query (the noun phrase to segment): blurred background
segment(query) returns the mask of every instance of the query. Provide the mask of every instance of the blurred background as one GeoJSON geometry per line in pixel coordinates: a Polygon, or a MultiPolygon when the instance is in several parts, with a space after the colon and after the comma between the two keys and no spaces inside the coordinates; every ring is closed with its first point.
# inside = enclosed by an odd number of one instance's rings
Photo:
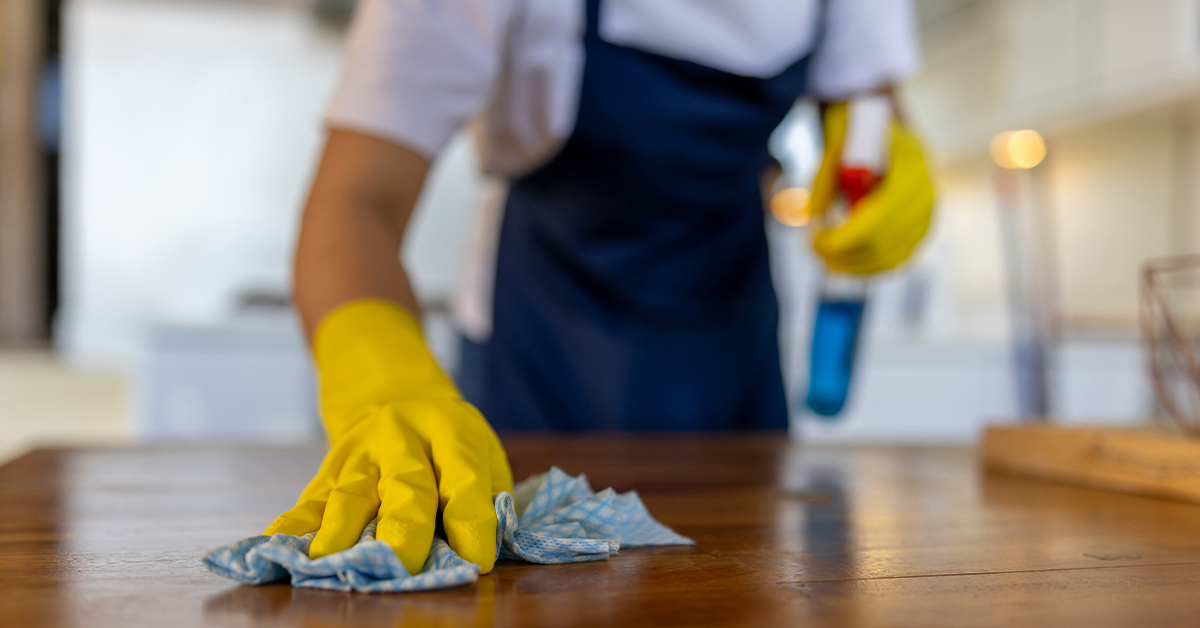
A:
{"type": "MultiPolygon", "coordinates": [[[[320,115],[332,91],[353,0],[3,0],[0,39],[0,460],[35,444],[145,440],[304,440],[319,437],[311,366],[288,304],[290,258],[301,206],[322,139],[320,115]]],[[[934,231],[912,264],[874,283],[850,401],[838,422],[795,421],[794,429],[813,442],[973,442],[984,423],[1046,413],[1067,423],[1130,423],[1157,414],[1138,334],[1139,267],[1152,258],[1200,250],[1200,0],[916,0],[923,48],[923,70],[903,88],[904,113],[926,140],[940,191],[934,231]]],[[[427,310],[427,335],[446,369],[456,369],[457,337],[449,316],[483,187],[471,141],[463,135],[437,162],[403,253],[427,310]]],[[[772,152],[784,166],[784,184],[766,217],[781,304],[785,370],[792,397],[803,396],[818,269],[809,253],[800,201],[821,149],[815,109],[801,102],[772,138],[772,152]]]]}

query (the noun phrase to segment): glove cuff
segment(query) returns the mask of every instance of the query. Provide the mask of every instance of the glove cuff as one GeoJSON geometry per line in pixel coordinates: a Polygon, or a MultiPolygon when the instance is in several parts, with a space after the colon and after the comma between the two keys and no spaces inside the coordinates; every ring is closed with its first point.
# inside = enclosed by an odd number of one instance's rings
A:
{"type": "Polygon", "coordinates": [[[349,302],[333,310],[317,327],[313,341],[313,352],[319,376],[322,417],[332,442],[337,442],[340,436],[372,408],[382,404],[417,398],[452,398],[460,396],[457,389],[441,370],[425,345],[416,316],[391,301],[377,299],[363,299],[349,302]]]}

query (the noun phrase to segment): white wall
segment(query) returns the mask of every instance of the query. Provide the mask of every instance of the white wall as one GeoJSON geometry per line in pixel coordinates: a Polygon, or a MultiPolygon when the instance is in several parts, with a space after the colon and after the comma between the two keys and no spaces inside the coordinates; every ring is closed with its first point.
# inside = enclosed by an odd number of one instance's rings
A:
{"type": "Polygon", "coordinates": [[[143,328],[154,320],[213,321],[232,312],[235,294],[248,288],[284,292],[289,283],[286,261],[295,233],[298,211],[320,139],[319,112],[331,88],[339,58],[339,40],[318,29],[305,12],[294,8],[218,3],[75,0],[66,8],[65,57],[64,300],[57,332],[60,345],[72,356],[85,360],[130,361],[143,328]]]}
{"type": "MultiPolygon", "coordinates": [[[[237,313],[240,296],[252,292],[284,296],[289,292],[291,258],[300,212],[323,136],[321,113],[336,82],[344,34],[317,22],[303,5],[228,3],[199,0],[73,0],[66,6],[65,53],[66,109],[63,230],[64,294],[55,336],[58,346],[73,363],[117,365],[133,375],[135,423],[141,438],[307,439],[317,434],[315,396],[307,351],[290,314],[237,313]]],[[[480,185],[471,145],[465,135],[456,138],[433,170],[403,250],[417,294],[429,301],[449,301],[480,185]]],[[[453,367],[456,344],[444,317],[427,321],[427,336],[439,358],[453,367]]]]}
{"type": "MultiPolygon", "coordinates": [[[[56,336],[60,347],[76,361],[127,364],[135,359],[146,330],[158,323],[215,324],[227,319],[235,310],[238,294],[254,290],[286,294],[290,284],[290,260],[300,211],[322,139],[321,113],[332,91],[339,66],[343,34],[321,26],[300,6],[179,0],[70,0],[66,8],[66,111],[64,213],[64,299],[56,336]]],[[[404,250],[417,291],[426,298],[446,299],[458,274],[460,256],[479,183],[469,142],[460,136],[436,166],[404,250]]]]}
{"type": "Polygon", "coordinates": [[[1177,253],[1172,246],[1172,213],[1174,130],[1171,110],[1157,110],[1128,116],[1052,136],[1053,160],[1047,164],[1059,245],[1060,279],[1063,311],[1081,325],[1123,325],[1131,328],[1137,320],[1139,267],[1146,259],[1177,253]]]}
{"type": "Polygon", "coordinates": [[[1064,129],[1094,122],[1200,93],[1200,3],[1196,0],[979,0],[953,3],[956,9],[932,17],[922,26],[924,68],[908,89],[913,115],[940,155],[958,158],[984,149],[992,134],[1012,128],[1064,129]]]}

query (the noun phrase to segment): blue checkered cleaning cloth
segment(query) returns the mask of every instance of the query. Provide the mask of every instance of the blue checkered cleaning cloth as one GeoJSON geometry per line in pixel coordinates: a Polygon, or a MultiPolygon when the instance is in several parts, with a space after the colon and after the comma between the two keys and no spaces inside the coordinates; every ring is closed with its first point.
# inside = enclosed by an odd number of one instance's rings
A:
{"type": "MultiPolygon", "coordinates": [[[[635,492],[618,494],[610,488],[595,493],[584,475],[573,478],[554,466],[546,473],[531,477],[515,487],[514,495],[503,491],[495,497],[498,558],[521,559],[534,563],[548,564],[603,560],[624,547],[695,544],[653,519],[635,492]]],[[[389,592],[431,590],[476,582],[480,567],[459,557],[442,538],[434,538],[429,557],[419,573],[410,575],[389,545],[375,539],[376,521],[370,522],[355,546],[313,561],[307,553],[315,532],[299,537],[282,534],[254,536],[205,553],[202,561],[211,572],[249,584],[261,584],[290,578],[293,586],[366,592],[389,592]]]]}

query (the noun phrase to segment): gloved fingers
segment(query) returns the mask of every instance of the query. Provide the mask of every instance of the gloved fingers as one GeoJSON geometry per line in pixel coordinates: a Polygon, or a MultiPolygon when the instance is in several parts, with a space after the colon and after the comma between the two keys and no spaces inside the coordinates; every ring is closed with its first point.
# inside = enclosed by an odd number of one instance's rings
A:
{"type": "Polygon", "coordinates": [[[365,527],[377,514],[380,504],[378,491],[379,469],[372,461],[367,451],[359,450],[343,467],[335,487],[330,492],[320,527],[309,549],[309,557],[315,559],[350,548],[358,541],[365,527]]]}
{"type": "Polygon", "coordinates": [[[847,111],[845,103],[838,103],[828,106],[824,116],[824,152],[821,164],[814,179],[807,212],[810,217],[817,218],[823,216],[840,191],[838,180],[838,172],[847,123],[847,111]]]}
{"type": "Polygon", "coordinates": [[[410,574],[417,574],[424,565],[431,547],[435,531],[439,504],[435,470],[420,435],[410,429],[399,419],[392,422],[395,432],[389,437],[394,447],[381,461],[378,489],[380,500],[376,538],[390,545],[410,574]]]}
{"type": "Polygon", "coordinates": [[[327,501],[347,456],[347,450],[335,448],[326,455],[317,473],[303,491],[295,506],[282,514],[263,532],[267,535],[279,533],[300,536],[315,531],[320,527],[327,501]]]}
{"type": "Polygon", "coordinates": [[[924,214],[924,219],[906,227],[906,232],[898,234],[895,238],[888,238],[889,245],[885,248],[881,246],[868,255],[826,258],[827,267],[836,272],[864,275],[868,275],[890,270],[904,262],[919,245],[930,225],[931,214],[924,214]]]}
{"type": "Polygon", "coordinates": [[[326,501],[307,501],[302,498],[296,506],[278,516],[266,529],[263,534],[272,535],[279,533],[297,536],[302,536],[318,529],[326,506],[326,501]]]}
{"type": "Polygon", "coordinates": [[[905,261],[911,255],[920,241],[910,241],[894,247],[877,255],[867,262],[857,263],[844,263],[838,260],[826,262],[829,269],[840,273],[862,275],[872,275],[894,269],[905,261]]]}
{"type": "Polygon", "coordinates": [[[835,272],[867,276],[891,270],[903,263],[912,253],[916,248],[916,243],[897,247],[866,264],[858,265],[842,265],[835,263],[830,264],[829,268],[835,272]]]}
{"type": "Polygon", "coordinates": [[[904,211],[897,211],[886,223],[874,225],[874,232],[868,236],[858,233],[833,230],[817,233],[813,239],[813,249],[829,263],[839,265],[873,265],[888,252],[904,247],[914,248],[927,232],[932,216],[932,193],[916,193],[913,197],[899,200],[909,208],[904,211]]]}
{"type": "Polygon", "coordinates": [[[450,429],[439,429],[429,435],[432,457],[438,477],[438,492],[442,509],[442,522],[449,545],[461,557],[480,566],[483,574],[491,571],[495,560],[497,519],[494,508],[491,453],[489,440],[494,437],[490,427],[476,409],[464,401],[457,401],[450,410],[456,420],[438,423],[450,429]]]}
{"type": "Polygon", "coordinates": [[[506,453],[494,431],[491,431],[491,437],[489,441],[489,460],[491,467],[490,472],[492,484],[492,492],[493,496],[503,491],[511,494],[513,490],[513,479],[512,474],[506,453]]]}
{"type": "Polygon", "coordinates": [[[903,262],[907,255],[913,251],[927,233],[931,220],[932,212],[924,212],[914,215],[913,219],[896,225],[886,238],[879,238],[865,243],[861,248],[845,251],[831,252],[824,247],[822,241],[814,240],[814,249],[823,256],[828,266],[837,272],[853,272],[857,274],[871,274],[891,269],[903,262]]]}

